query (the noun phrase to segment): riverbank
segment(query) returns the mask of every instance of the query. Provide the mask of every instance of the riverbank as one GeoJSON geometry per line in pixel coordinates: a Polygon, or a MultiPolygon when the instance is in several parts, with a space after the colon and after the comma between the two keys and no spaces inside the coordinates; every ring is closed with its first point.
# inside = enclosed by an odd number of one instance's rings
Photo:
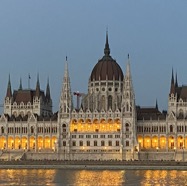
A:
{"type": "Polygon", "coordinates": [[[51,161],[47,160],[43,161],[23,160],[25,161],[0,161],[0,169],[79,169],[84,170],[82,169],[93,170],[123,170],[153,170],[187,170],[187,162],[164,161],[51,161]]]}

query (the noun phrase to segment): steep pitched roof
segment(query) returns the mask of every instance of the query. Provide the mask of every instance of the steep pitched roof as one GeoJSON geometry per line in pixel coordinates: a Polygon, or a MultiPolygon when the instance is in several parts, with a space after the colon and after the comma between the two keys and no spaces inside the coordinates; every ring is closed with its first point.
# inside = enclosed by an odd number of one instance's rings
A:
{"type": "Polygon", "coordinates": [[[166,114],[162,113],[157,109],[159,108],[153,107],[142,107],[138,106],[136,107],[137,113],[137,120],[151,120],[149,119],[156,120],[165,120],[166,118],[166,114]]]}

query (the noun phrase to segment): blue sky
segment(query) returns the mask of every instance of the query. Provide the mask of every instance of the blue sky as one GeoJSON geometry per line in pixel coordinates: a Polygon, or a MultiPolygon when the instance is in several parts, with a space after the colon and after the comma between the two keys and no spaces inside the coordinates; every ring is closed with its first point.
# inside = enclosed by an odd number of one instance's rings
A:
{"type": "Polygon", "coordinates": [[[54,111],[58,111],[59,99],[62,85],[65,57],[68,56],[70,77],[71,79],[72,91],[87,92],[88,84],[88,79],[94,66],[103,55],[105,40],[106,29],[108,26],[110,48],[112,57],[117,60],[124,72],[128,53],[130,54],[131,62],[131,68],[136,99],[136,104],[143,106],[154,106],[157,98],[160,110],[167,109],[168,92],[170,87],[171,72],[172,66],[175,72],[177,71],[179,84],[187,84],[187,22],[187,0],[115,0],[117,1],[107,0],[90,1],[82,0],[75,1],[53,0],[2,0],[0,3],[0,100],[3,104],[9,73],[11,77],[12,89],[17,89],[19,86],[19,79],[22,78],[24,88],[28,88],[28,75],[30,72],[31,78],[31,87],[35,88],[37,76],[39,72],[40,78],[41,88],[45,90],[48,76],[50,80],[51,92],[53,100],[54,111]]]}

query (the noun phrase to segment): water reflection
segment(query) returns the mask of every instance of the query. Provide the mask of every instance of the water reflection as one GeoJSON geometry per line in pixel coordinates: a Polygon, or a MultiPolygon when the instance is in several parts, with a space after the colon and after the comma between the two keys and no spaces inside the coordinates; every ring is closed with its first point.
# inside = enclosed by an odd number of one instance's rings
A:
{"type": "Polygon", "coordinates": [[[143,186],[150,186],[154,185],[159,186],[163,186],[167,185],[172,186],[178,186],[187,185],[187,171],[179,171],[175,170],[169,171],[163,170],[159,170],[151,171],[153,170],[149,170],[145,171],[142,171],[141,174],[142,179],[141,184],[143,186]]]}
{"type": "Polygon", "coordinates": [[[21,185],[42,185],[54,185],[53,183],[54,175],[56,171],[57,170],[47,170],[37,169],[39,170],[33,169],[7,169],[9,170],[4,169],[0,169],[0,185],[21,185]]]}
{"type": "Polygon", "coordinates": [[[97,185],[106,186],[110,185],[117,186],[123,185],[125,180],[123,179],[125,172],[126,171],[87,171],[83,170],[85,171],[80,171],[75,173],[76,185],[78,186],[97,185]]]}
{"type": "Polygon", "coordinates": [[[123,170],[125,171],[117,170],[61,170],[53,169],[49,170],[43,169],[24,169],[10,170],[2,169],[0,172],[0,185],[6,186],[7,185],[32,185],[36,186],[39,185],[62,186],[105,186],[124,186],[122,185],[129,186],[162,186],[166,185],[173,186],[178,186],[187,185],[187,171],[178,171],[174,170],[170,171],[164,170],[123,170]]]}

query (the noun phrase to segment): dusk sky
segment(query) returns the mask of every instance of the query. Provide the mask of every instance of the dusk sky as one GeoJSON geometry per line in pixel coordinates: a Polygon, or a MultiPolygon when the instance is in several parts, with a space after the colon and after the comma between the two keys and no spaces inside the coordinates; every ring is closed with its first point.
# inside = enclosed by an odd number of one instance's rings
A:
{"type": "Polygon", "coordinates": [[[172,67],[178,74],[178,85],[187,84],[187,0],[118,0],[114,1],[110,0],[79,0],[75,1],[69,0],[7,0],[2,0],[0,3],[0,70],[0,102],[3,103],[6,92],[9,73],[11,77],[12,89],[18,89],[21,76],[24,88],[28,88],[28,75],[30,72],[31,80],[31,88],[35,88],[36,84],[37,74],[39,72],[41,89],[45,90],[48,76],[50,81],[51,93],[53,101],[53,112],[58,110],[60,96],[66,55],[68,56],[69,70],[72,92],[77,91],[86,93],[88,88],[88,80],[94,66],[103,55],[105,42],[106,29],[108,26],[109,42],[112,57],[117,60],[124,73],[126,65],[128,52],[130,54],[131,64],[131,69],[136,100],[136,104],[142,106],[154,106],[157,98],[160,110],[167,109],[168,96],[170,85],[172,67]]]}

